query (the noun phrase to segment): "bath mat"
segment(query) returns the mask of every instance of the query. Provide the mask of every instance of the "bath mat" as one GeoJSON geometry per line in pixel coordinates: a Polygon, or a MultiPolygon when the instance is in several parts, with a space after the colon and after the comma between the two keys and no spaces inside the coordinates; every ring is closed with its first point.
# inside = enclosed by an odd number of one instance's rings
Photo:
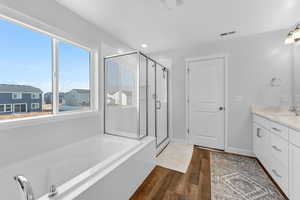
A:
{"type": "Polygon", "coordinates": [[[193,145],[183,144],[170,143],[157,158],[156,160],[156,164],[162,167],[177,171],[184,173],[186,172],[190,163],[192,157],[193,151],[193,145]]]}
{"type": "Polygon", "coordinates": [[[211,192],[212,200],[285,200],[276,187],[272,182],[256,160],[252,158],[238,156],[236,155],[227,154],[215,152],[211,152],[211,192]]]}

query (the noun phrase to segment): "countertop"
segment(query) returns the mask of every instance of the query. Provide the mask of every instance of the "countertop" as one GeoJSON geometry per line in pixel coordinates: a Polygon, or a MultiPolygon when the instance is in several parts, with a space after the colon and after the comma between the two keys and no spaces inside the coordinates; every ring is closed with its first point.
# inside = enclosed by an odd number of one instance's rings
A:
{"type": "Polygon", "coordinates": [[[287,127],[295,130],[300,132],[300,116],[296,116],[295,113],[290,112],[287,107],[268,107],[252,106],[252,113],[275,122],[287,127]]]}

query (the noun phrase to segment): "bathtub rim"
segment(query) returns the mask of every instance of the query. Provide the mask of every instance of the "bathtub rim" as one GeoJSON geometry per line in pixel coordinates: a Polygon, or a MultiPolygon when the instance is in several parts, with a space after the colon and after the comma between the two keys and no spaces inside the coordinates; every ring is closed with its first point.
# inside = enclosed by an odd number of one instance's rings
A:
{"type": "Polygon", "coordinates": [[[48,193],[38,198],[37,200],[71,200],[77,197],[81,194],[86,191],[96,183],[115,169],[120,165],[125,162],[131,157],[149,144],[155,141],[155,138],[151,136],[148,136],[139,141],[132,139],[121,138],[117,136],[105,135],[104,137],[121,140],[130,141],[130,142],[134,141],[138,142],[133,147],[127,148],[121,152],[118,153],[106,159],[102,162],[86,170],[70,180],[57,187],[58,195],[54,197],[50,198],[48,197],[48,193]]]}

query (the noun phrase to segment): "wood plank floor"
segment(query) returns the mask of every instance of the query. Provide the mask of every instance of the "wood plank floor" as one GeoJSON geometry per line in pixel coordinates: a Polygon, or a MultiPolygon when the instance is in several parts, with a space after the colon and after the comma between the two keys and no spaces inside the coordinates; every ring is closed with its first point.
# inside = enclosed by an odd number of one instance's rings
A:
{"type": "Polygon", "coordinates": [[[144,182],[130,199],[131,200],[211,200],[210,169],[210,152],[206,150],[197,148],[194,147],[192,159],[188,169],[185,174],[175,171],[157,166],[155,168],[147,178],[144,182]]]}

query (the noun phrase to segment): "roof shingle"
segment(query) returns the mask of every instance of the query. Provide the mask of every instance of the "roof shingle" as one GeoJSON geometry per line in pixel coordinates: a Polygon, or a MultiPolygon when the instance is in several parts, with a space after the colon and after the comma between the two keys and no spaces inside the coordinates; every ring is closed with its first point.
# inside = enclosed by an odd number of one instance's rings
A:
{"type": "Polygon", "coordinates": [[[42,90],[38,88],[32,86],[24,85],[7,84],[0,84],[0,92],[31,92],[42,93],[42,90]]]}

